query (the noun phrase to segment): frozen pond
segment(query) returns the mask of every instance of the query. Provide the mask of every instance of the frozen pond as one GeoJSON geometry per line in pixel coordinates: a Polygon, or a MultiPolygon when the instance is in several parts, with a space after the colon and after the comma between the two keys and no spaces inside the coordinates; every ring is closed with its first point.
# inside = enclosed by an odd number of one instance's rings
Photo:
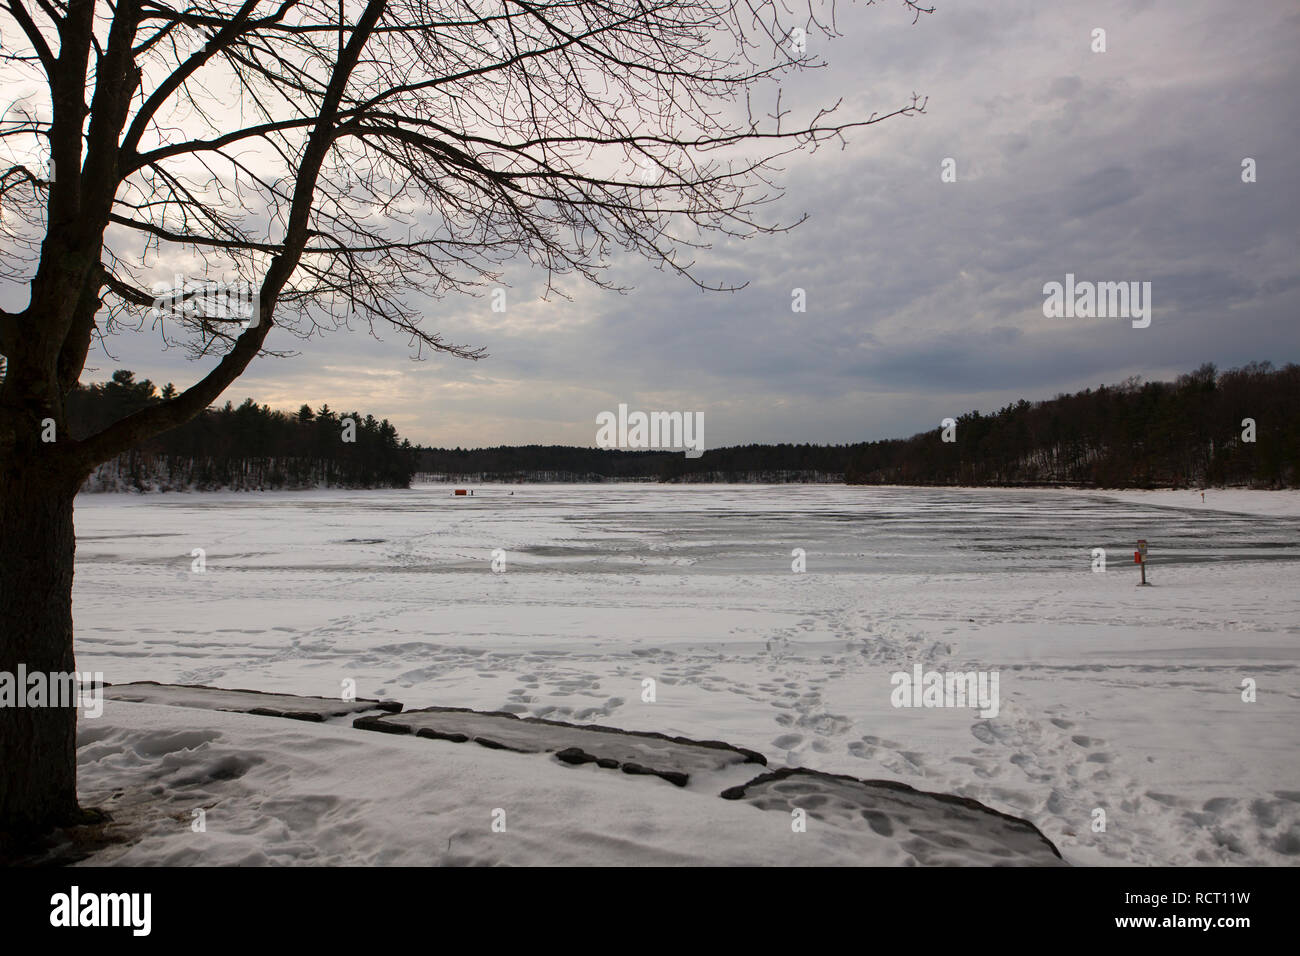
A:
{"type": "Polygon", "coordinates": [[[618,486],[474,486],[474,497],[453,497],[450,485],[423,485],[409,491],[80,496],[77,503],[78,559],[75,589],[78,666],[116,682],[147,679],[331,696],[351,680],[361,696],[391,696],[409,705],[472,706],[724,740],[766,753],[768,760],[965,794],[1036,822],[1075,863],[1294,863],[1300,860],[1300,565],[1300,519],[1218,511],[1189,491],[1173,505],[1123,501],[1078,492],[801,486],[618,486]],[[996,718],[960,708],[901,708],[891,705],[892,673],[925,668],[999,672],[1001,704],[996,718]],[[1138,537],[1149,540],[1151,588],[1139,589],[1132,554],[1138,537]],[[1093,573],[1093,548],[1106,548],[1107,571],[1093,573]],[[1242,701],[1242,680],[1255,682],[1256,700],[1242,701]],[[205,571],[193,573],[193,550],[202,548],[205,571]],[[1106,831],[1094,830],[1097,809],[1105,810],[1106,831]],[[801,548],[807,572],[791,571],[801,548]]]}

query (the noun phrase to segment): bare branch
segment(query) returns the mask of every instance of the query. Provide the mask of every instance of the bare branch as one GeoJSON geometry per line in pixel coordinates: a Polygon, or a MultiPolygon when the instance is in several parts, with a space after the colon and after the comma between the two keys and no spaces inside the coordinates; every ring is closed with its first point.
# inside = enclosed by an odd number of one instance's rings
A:
{"type": "MultiPolygon", "coordinates": [[[[47,76],[53,77],[56,67],[56,59],[44,37],[26,9],[21,0],[5,0],[12,15],[35,50],[45,70],[47,76]]],[[[51,17],[57,21],[58,17],[51,17]]]]}
{"type": "MultiPolygon", "coordinates": [[[[397,330],[418,357],[432,351],[475,360],[485,353],[427,330],[424,300],[481,292],[511,264],[538,269],[550,296],[569,275],[620,292],[610,267],[624,250],[707,289],[736,289],[744,282],[714,282],[699,273],[700,252],[714,239],[782,232],[799,224],[770,218],[784,158],[845,140],[853,131],[926,111],[923,96],[859,116],[840,116],[839,105],[793,112],[781,84],[786,76],[824,65],[790,42],[796,28],[838,36],[833,0],[607,0],[353,0],[351,23],[332,0],[32,0],[50,23],[37,26],[23,0],[3,1],[35,52],[0,61],[0,75],[47,76],[51,112],[28,97],[0,118],[0,281],[27,284],[28,306],[0,317],[0,346],[8,351],[0,410],[27,402],[25,414],[61,416],[61,393],[77,381],[92,343],[145,328],[214,366],[188,389],[79,443],[60,443],[83,469],[199,412],[263,353],[272,327],[300,339],[339,329],[397,330]],[[158,271],[181,271],[192,278],[255,288],[258,322],[248,325],[197,309],[159,316],[150,292],[158,271]]],[[[914,23],[932,8],[902,0],[914,23]]]]}

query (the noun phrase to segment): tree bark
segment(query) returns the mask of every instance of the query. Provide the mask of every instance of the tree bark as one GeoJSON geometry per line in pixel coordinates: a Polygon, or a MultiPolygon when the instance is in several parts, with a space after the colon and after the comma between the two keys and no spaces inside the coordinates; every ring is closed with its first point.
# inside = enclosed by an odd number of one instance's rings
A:
{"type": "MultiPolygon", "coordinates": [[[[28,673],[53,675],[74,672],[72,596],[75,544],[72,502],[82,479],[54,453],[55,442],[41,449],[38,435],[34,440],[15,442],[0,459],[0,671],[17,681],[21,666],[28,673]]],[[[0,706],[0,835],[20,835],[75,821],[79,816],[76,787],[76,706],[0,706]]],[[[26,687],[15,686],[14,691],[26,701],[26,687]]]]}

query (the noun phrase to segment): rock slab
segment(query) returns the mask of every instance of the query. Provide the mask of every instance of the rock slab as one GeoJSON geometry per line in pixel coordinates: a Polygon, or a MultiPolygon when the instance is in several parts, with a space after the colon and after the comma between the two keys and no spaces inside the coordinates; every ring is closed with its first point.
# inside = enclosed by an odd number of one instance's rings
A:
{"type": "Polygon", "coordinates": [[[153,680],[129,683],[104,685],[104,697],[109,700],[187,707],[318,722],[331,718],[378,710],[394,713],[402,711],[403,704],[397,702],[366,699],[344,700],[336,698],[314,697],[269,693],[251,690],[217,688],[204,685],[159,684],[153,680]]]}
{"type": "Polygon", "coordinates": [[[704,741],[595,725],[578,725],[537,718],[522,718],[507,712],[484,712],[461,708],[433,707],[392,714],[363,716],[353,722],[356,728],[458,742],[473,741],[484,747],[524,753],[553,753],[557,759],[572,766],[590,763],[629,774],[658,776],[678,786],[686,786],[692,773],[715,772],[734,765],[751,763],[767,766],[762,754],[717,741],[704,741]]]}

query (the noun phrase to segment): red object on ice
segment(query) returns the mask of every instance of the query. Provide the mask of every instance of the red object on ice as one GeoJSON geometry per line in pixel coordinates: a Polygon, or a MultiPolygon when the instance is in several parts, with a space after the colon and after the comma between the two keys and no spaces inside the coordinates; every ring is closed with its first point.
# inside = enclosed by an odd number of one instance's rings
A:
{"type": "Polygon", "coordinates": [[[466,495],[467,493],[466,489],[455,489],[454,495],[461,496],[466,495]]]}

